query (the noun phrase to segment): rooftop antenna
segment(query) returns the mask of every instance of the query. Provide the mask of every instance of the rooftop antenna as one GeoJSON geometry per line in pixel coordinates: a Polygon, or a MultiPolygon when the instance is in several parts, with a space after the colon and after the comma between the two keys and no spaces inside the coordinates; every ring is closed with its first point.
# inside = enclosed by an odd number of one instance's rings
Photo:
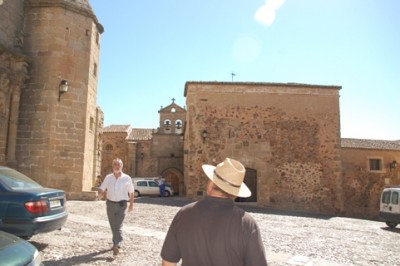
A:
{"type": "Polygon", "coordinates": [[[235,76],[237,75],[233,72],[231,72],[232,79],[232,83],[233,81],[234,76],[235,76]]]}

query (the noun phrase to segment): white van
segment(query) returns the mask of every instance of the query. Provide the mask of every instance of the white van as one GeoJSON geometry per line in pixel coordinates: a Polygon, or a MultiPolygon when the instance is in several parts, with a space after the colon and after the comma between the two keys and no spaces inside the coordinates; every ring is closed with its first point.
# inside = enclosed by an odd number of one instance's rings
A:
{"type": "Polygon", "coordinates": [[[390,188],[386,188],[382,191],[380,205],[380,217],[389,227],[394,228],[400,223],[400,199],[399,201],[400,193],[400,187],[388,187],[390,188]]]}

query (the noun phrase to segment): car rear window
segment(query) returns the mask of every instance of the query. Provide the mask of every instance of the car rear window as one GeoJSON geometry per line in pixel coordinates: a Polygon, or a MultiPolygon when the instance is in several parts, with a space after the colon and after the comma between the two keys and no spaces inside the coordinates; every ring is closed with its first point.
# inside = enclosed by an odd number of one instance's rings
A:
{"type": "Polygon", "coordinates": [[[42,186],[23,174],[16,171],[12,169],[0,169],[0,182],[7,187],[12,190],[22,190],[36,188],[42,188],[42,186]]]}

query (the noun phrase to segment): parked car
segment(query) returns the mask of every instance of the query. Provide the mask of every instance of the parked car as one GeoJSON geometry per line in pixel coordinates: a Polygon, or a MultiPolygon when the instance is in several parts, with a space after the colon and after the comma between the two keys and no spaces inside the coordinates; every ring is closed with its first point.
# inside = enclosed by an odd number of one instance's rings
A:
{"type": "MultiPolygon", "coordinates": [[[[160,195],[159,185],[155,178],[132,178],[132,180],[135,190],[135,197],[137,197],[143,195],[160,195]]],[[[164,196],[168,197],[174,195],[174,192],[171,186],[167,183],[166,184],[165,191],[165,195],[164,196]]]]}
{"type": "Polygon", "coordinates": [[[39,233],[49,232],[55,230],[61,229],[67,219],[65,191],[61,190],[48,188],[43,187],[39,184],[23,174],[17,171],[7,167],[0,167],[0,230],[22,237],[27,238],[39,233]]]}
{"type": "Polygon", "coordinates": [[[19,266],[23,265],[32,266],[43,266],[41,256],[38,250],[30,243],[14,235],[1,231],[0,232],[0,261],[1,265],[14,266],[19,266]]]}
{"type": "Polygon", "coordinates": [[[380,209],[380,217],[389,227],[394,228],[400,223],[400,187],[392,187],[388,188],[385,188],[382,192],[381,196],[380,209]]]}

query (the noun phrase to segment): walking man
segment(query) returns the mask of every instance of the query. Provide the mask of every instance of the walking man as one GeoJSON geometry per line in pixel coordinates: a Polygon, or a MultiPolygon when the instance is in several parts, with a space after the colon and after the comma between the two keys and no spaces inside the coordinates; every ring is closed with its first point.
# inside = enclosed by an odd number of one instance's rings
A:
{"type": "Polygon", "coordinates": [[[113,255],[118,255],[120,251],[122,240],[123,242],[122,231],[122,226],[125,216],[127,207],[129,212],[133,211],[134,195],[134,187],[130,176],[122,172],[123,164],[122,159],[113,159],[113,173],[106,176],[99,188],[99,198],[102,198],[106,191],[107,202],[106,200],[107,214],[113,237],[112,239],[113,243],[113,255]],[[127,203],[129,200],[129,209],[127,203]]]}
{"type": "Polygon", "coordinates": [[[160,197],[164,197],[165,195],[165,179],[163,178],[164,177],[160,175],[158,180],[160,195],[160,197]]]}
{"type": "Polygon", "coordinates": [[[251,192],[243,182],[245,174],[245,168],[240,162],[227,158],[217,166],[203,165],[203,170],[208,178],[207,189],[207,196],[201,200],[184,206],[174,217],[167,234],[161,252],[162,266],[174,266],[182,259],[182,266],[198,265],[263,266],[267,265],[265,252],[259,228],[252,216],[234,204],[235,197],[251,197],[251,192]]]}

